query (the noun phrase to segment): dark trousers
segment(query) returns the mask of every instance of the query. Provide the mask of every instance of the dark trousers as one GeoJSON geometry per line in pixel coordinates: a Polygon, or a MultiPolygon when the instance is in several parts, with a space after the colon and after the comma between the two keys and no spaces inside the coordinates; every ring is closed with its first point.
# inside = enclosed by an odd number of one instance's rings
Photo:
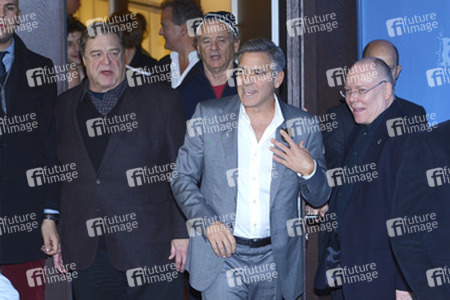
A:
{"type": "Polygon", "coordinates": [[[43,268],[45,264],[45,260],[39,260],[41,261],[36,261],[18,264],[0,265],[1,270],[3,275],[8,278],[14,287],[19,293],[21,300],[44,300],[45,292],[45,280],[40,276],[36,277],[30,275],[31,270],[39,268],[43,268]]]}
{"type": "MultiPolygon", "coordinates": [[[[93,264],[89,269],[82,271],[78,271],[78,278],[73,280],[73,290],[75,300],[129,300],[150,299],[154,300],[165,299],[184,300],[184,283],[182,274],[178,273],[177,277],[170,280],[155,281],[150,283],[145,283],[131,287],[128,282],[126,272],[116,270],[110,262],[107,252],[99,249],[93,264]]],[[[159,278],[168,278],[167,276],[159,278]]]]}

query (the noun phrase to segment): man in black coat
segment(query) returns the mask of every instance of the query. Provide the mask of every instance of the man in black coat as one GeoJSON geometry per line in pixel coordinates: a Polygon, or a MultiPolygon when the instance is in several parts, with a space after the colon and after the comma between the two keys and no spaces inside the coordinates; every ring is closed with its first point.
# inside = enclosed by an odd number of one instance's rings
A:
{"type": "Polygon", "coordinates": [[[417,299],[432,299],[441,300],[448,299],[450,294],[450,260],[449,256],[450,248],[449,230],[450,226],[450,140],[450,120],[440,124],[430,132],[408,137],[399,160],[399,166],[395,179],[394,200],[391,217],[391,222],[387,224],[392,247],[400,267],[408,283],[412,289],[417,299]]]}
{"type": "Polygon", "coordinates": [[[388,66],[380,59],[369,57],[354,64],[347,78],[344,89],[347,103],[358,126],[352,134],[344,161],[339,167],[327,171],[329,184],[336,187],[330,200],[330,212],[337,214],[338,228],[330,234],[322,234],[319,270],[316,280],[316,287],[322,282],[330,288],[342,287],[343,295],[346,300],[359,299],[394,299],[401,296],[411,300],[410,289],[401,272],[390,246],[390,242],[385,223],[390,219],[393,200],[395,165],[399,160],[400,150],[403,143],[399,136],[392,135],[394,120],[413,117],[395,99],[392,75],[388,66]]]}
{"type": "MultiPolygon", "coordinates": [[[[354,128],[358,126],[354,121],[353,117],[345,101],[341,104],[328,110],[327,114],[335,114],[338,127],[329,132],[325,131],[323,135],[325,150],[325,156],[328,168],[334,168],[342,165],[341,164],[346,152],[346,144],[348,146],[349,138],[354,128]]],[[[384,40],[374,40],[367,44],[363,51],[363,57],[376,57],[384,61],[389,67],[395,84],[401,72],[401,65],[399,65],[399,56],[397,48],[391,42],[384,40]]],[[[426,115],[425,109],[423,107],[412,102],[398,97],[394,100],[399,102],[400,106],[412,115],[421,116],[421,117],[426,115]]]]}
{"type": "Polygon", "coordinates": [[[49,59],[30,51],[14,32],[20,13],[17,1],[0,1],[0,8],[4,13],[4,21],[0,31],[0,100],[1,104],[0,115],[0,228],[0,267],[2,272],[14,285],[23,299],[44,299],[44,282],[31,287],[27,278],[27,270],[43,268],[46,255],[40,250],[43,243],[39,225],[44,216],[41,228],[44,240],[43,251],[51,256],[58,251],[59,241],[55,223],[58,211],[59,182],[47,182],[48,170],[59,164],[56,156],[54,119],[53,115],[57,89],[55,83],[48,83],[43,75],[45,70],[53,70],[53,64],[49,59]]]}
{"type": "Polygon", "coordinates": [[[164,37],[165,41],[164,47],[172,52],[159,60],[158,65],[161,70],[166,70],[170,67],[172,76],[170,82],[171,87],[174,89],[180,86],[184,80],[191,76],[193,67],[200,61],[195,46],[195,36],[192,31],[192,24],[188,23],[200,18],[203,14],[200,6],[197,1],[185,0],[166,0],[161,3],[160,9],[162,9],[161,16],[161,26],[159,34],[164,37]]]}
{"type": "Polygon", "coordinates": [[[185,221],[172,196],[169,183],[172,179],[178,147],[182,144],[185,128],[185,123],[179,99],[171,88],[161,82],[131,87],[125,78],[124,42],[120,32],[113,31],[107,24],[93,23],[83,35],[80,43],[83,60],[86,67],[87,81],[59,96],[56,108],[57,144],[58,157],[63,164],[76,164],[79,178],[61,187],[61,224],[62,252],[54,256],[55,263],[63,273],[62,264],[74,264],[79,277],[73,281],[74,294],[77,299],[184,299],[183,277],[177,271],[183,272],[187,251],[188,236],[185,221]],[[96,34],[88,36],[90,30],[96,34]]]}
{"type": "Polygon", "coordinates": [[[218,99],[237,94],[236,82],[235,78],[236,72],[235,55],[239,49],[240,41],[236,22],[233,14],[223,11],[207,13],[199,24],[195,29],[197,41],[197,50],[201,61],[195,65],[191,72],[192,73],[177,89],[181,95],[183,108],[187,119],[191,118],[198,103],[205,100],[218,99]]]}

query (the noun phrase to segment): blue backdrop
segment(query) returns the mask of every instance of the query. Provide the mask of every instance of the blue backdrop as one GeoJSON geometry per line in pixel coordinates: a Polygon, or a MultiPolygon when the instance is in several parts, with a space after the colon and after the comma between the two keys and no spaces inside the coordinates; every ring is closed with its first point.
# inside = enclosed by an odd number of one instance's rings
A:
{"type": "Polygon", "coordinates": [[[440,122],[450,119],[450,0],[442,0],[425,1],[421,0],[379,0],[375,1],[359,0],[358,7],[359,12],[358,16],[359,56],[361,58],[362,50],[367,43],[375,39],[386,39],[396,45],[399,51],[402,71],[396,85],[396,94],[401,97],[424,106],[428,114],[435,113],[435,119],[428,122],[436,121],[440,122]]]}

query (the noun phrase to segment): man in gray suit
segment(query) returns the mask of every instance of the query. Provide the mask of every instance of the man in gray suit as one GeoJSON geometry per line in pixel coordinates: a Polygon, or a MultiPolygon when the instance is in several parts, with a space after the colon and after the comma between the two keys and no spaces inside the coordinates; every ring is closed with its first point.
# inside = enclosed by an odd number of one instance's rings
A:
{"type": "Polygon", "coordinates": [[[238,95],[199,103],[193,116],[187,123],[187,132],[183,146],[179,150],[177,161],[177,178],[173,180],[171,186],[177,201],[188,219],[187,224],[190,237],[187,264],[192,286],[201,291],[204,299],[296,299],[303,293],[302,254],[302,234],[293,232],[293,225],[301,221],[299,195],[313,206],[320,206],[327,201],[330,189],[327,183],[321,134],[316,120],[310,114],[279,101],[274,92],[283,82],[285,61],[283,51],[270,41],[263,39],[254,39],[243,45],[239,53],[238,95]]]}

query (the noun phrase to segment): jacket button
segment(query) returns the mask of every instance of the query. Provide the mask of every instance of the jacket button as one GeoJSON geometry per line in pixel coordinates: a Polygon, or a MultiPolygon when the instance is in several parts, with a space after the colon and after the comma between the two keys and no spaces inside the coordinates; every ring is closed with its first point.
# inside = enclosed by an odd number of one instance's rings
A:
{"type": "Polygon", "coordinates": [[[96,184],[101,184],[101,182],[102,182],[100,178],[97,178],[96,180],[96,184]]]}

